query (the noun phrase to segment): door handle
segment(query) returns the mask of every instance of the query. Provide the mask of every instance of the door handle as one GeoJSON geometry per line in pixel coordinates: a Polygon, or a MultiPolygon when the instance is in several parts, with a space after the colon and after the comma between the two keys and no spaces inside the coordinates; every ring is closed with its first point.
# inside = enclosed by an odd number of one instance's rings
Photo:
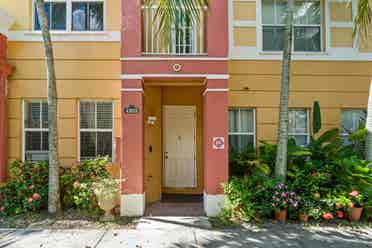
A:
{"type": "Polygon", "coordinates": [[[164,158],[167,159],[168,159],[168,152],[164,152],[164,158]]]}

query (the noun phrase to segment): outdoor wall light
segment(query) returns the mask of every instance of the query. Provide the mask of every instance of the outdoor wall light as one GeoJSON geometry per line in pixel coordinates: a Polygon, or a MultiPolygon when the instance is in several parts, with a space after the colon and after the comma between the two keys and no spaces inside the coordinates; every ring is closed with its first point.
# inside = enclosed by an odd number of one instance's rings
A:
{"type": "Polygon", "coordinates": [[[155,125],[157,118],[156,116],[149,116],[148,119],[148,121],[147,121],[149,125],[155,125]]]}

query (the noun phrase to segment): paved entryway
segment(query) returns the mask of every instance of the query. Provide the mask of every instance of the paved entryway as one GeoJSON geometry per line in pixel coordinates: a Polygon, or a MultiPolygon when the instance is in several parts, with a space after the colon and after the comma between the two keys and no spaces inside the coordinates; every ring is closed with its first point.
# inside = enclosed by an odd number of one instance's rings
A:
{"type": "Polygon", "coordinates": [[[204,216],[203,201],[203,197],[199,195],[162,195],[162,201],[156,203],[150,204],[146,207],[146,216],[204,216]]]}
{"type": "Polygon", "coordinates": [[[141,219],[136,229],[102,230],[0,230],[0,248],[105,248],[161,248],[165,247],[176,248],[190,247],[197,248],[205,247],[218,248],[259,247],[266,248],[277,247],[283,248],[288,247],[311,248],[372,248],[372,228],[324,227],[305,227],[301,225],[278,225],[268,224],[261,227],[253,226],[247,226],[233,229],[217,230],[212,229],[206,217],[147,217],[141,219]]]}

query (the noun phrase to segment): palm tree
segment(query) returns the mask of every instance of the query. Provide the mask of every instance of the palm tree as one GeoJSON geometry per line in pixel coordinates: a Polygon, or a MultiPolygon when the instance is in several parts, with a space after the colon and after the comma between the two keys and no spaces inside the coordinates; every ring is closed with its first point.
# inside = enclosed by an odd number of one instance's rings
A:
{"type": "Polygon", "coordinates": [[[49,28],[48,19],[46,15],[44,0],[36,0],[36,4],[39,22],[41,28],[45,52],[47,72],[48,92],[48,121],[49,133],[48,137],[49,143],[49,176],[48,209],[49,213],[54,214],[58,213],[60,210],[59,174],[58,147],[57,115],[57,98],[56,81],[53,48],[49,28]]]}
{"type": "Polygon", "coordinates": [[[294,0],[288,0],[287,5],[287,10],[286,23],[284,35],[284,43],[282,63],[282,71],[281,82],[279,114],[278,137],[278,142],[276,159],[275,168],[275,177],[281,180],[285,181],[287,173],[287,155],[288,133],[288,126],[289,118],[288,105],[289,99],[291,59],[292,47],[292,40],[294,12],[294,0]]]}
{"type": "Polygon", "coordinates": [[[163,42],[168,43],[170,39],[170,33],[175,24],[177,25],[176,19],[180,12],[184,15],[194,23],[199,22],[201,15],[200,9],[208,6],[209,0],[144,0],[144,6],[149,7],[155,6],[157,10],[154,18],[153,22],[158,22],[157,28],[158,28],[157,32],[162,34],[161,38],[166,40],[163,42]]]}
{"type": "MultiPolygon", "coordinates": [[[[372,0],[358,0],[357,9],[357,13],[354,20],[354,38],[358,33],[361,39],[368,41],[370,37],[369,30],[371,28],[372,16],[372,0]]],[[[366,142],[366,152],[365,152],[367,160],[372,161],[372,80],[371,82],[369,94],[368,107],[366,122],[367,135],[366,142]]]]}

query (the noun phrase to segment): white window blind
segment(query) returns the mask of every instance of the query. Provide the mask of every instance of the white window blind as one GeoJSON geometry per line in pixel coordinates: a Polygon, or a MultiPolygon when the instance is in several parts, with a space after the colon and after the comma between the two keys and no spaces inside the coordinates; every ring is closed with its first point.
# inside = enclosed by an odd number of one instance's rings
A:
{"type": "Polygon", "coordinates": [[[308,123],[309,121],[309,114],[307,109],[291,109],[293,110],[289,110],[289,127],[288,132],[289,136],[295,139],[297,145],[303,146],[308,144],[310,140],[309,127],[308,123]]]}
{"type": "Polygon", "coordinates": [[[48,151],[49,147],[48,142],[48,106],[46,101],[25,101],[24,106],[24,159],[34,161],[48,160],[48,151]]]}
{"type": "Polygon", "coordinates": [[[108,156],[112,159],[113,153],[113,103],[109,102],[88,102],[84,101],[80,103],[80,160],[94,159],[99,156],[108,156]]]}
{"type": "Polygon", "coordinates": [[[233,108],[229,110],[229,144],[230,148],[236,151],[242,151],[247,148],[255,146],[255,113],[254,109],[244,108],[233,108]]]}

